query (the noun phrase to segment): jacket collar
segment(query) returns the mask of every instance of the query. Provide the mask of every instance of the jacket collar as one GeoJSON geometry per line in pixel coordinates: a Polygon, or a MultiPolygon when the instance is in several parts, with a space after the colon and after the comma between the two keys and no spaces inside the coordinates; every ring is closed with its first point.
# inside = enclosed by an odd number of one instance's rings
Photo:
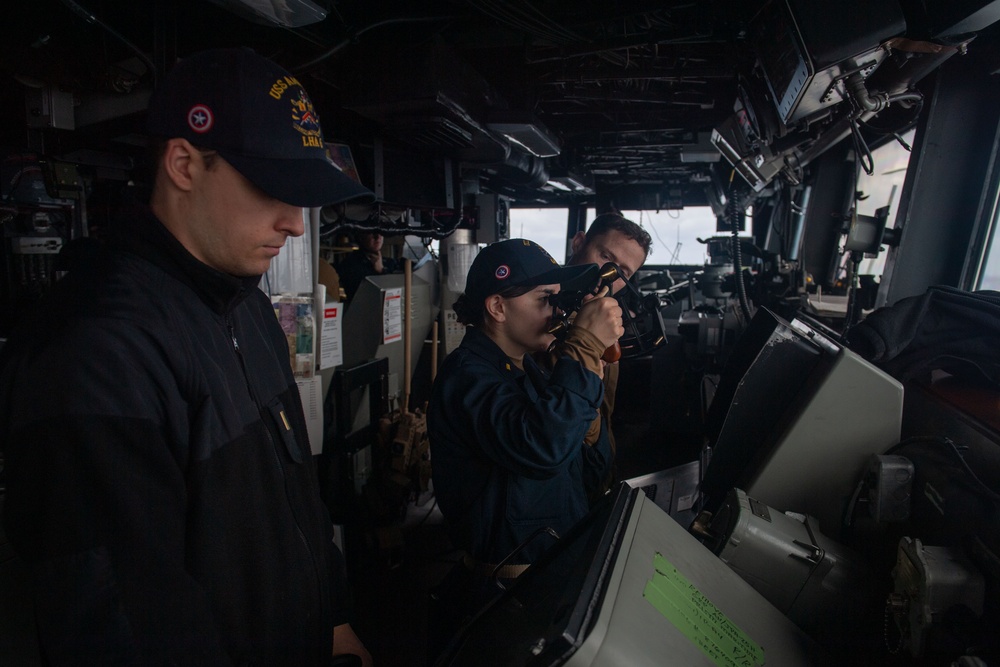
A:
{"type": "Polygon", "coordinates": [[[195,258],[163,225],[147,207],[135,218],[135,224],[130,226],[125,237],[119,240],[120,247],[152,263],[190,287],[209,308],[221,315],[227,314],[258,286],[261,276],[240,278],[216,270],[195,258]]]}
{"type": "MultiPolygon", "coordinates": [[[[475,326],[466,327],[465,335],[460,345],[476,355],[488,361],[504,374],[508,374],[512,377],[518,377],[526,373],[518,368],[495,342],[481,330],[475,326]]],[[[531,355],[526,354],[523,359],[525,370],[534,365],[531,355]]]]}

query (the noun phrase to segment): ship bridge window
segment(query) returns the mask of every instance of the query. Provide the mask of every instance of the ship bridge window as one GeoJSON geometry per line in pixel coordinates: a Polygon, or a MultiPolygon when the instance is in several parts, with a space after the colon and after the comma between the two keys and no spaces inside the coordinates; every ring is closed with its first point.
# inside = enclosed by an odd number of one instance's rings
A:
{"type": "Polygon", "coordinates": [[[1000,237],[1000,200],[1000,194],[994,208],[993,219],[991,223],[990,237],[982,264],[979,273],[978,283],[975,289],[986,290],[995,290],[1000,291],[1000,237]]]}
{"type": "Polygon", "coordinates": [[[996,240],[996,221],[994,221],[994,234],[984,264],[977,289],[984,290],[996,290],[1000,291],[1000,244],[996,240]]]}
{"type": "MultiPolygon", "coordinates": [[[[875,172],[870,176],[861,169],[856,189],[864,198],[857,201],[857,214],[862,215],[874,216],[878,208],[889,206],[889,216],[886,223],[886,228],[894,228],[899,207],[902,188],[908,166],[910,154],[898,141],[891,141],[871,151],[875,172]]],[[[875,257],[865,257],[859,266],[859,275],[882,275],[887,252],[882,251],[875,257]]],[[[900,136],[909,147],[913,145],[915,131],[911,130],[900,136]]]]}
{"type": "Polygon", "coordinates": [[[547,250],[558,263],[563,264],[566,260],[567,248],[568,208],[546,208],[542,209],[520,208],[512,208],[509,212],[510,222],[509,233],[511,238],[525,238],[534,241],[547,250]]]}
{"type": "MultiPolygon", "coordinates": [[[[652,242],[647,265],[668,266],[701,266],[707,261],[706,246],[696,240],[729,234],[717,231],[717,220],[710,207],[695,206],[677,210],[646,211],[628,210],[621,212],[624,217],[639,224],[651,234],[652,242]]],[[[515,238],[527,238],[535,241],[547,250],[560,264],[566,261],[568,255],[567,242],[568,210],[564,208],[531,209],[527,208],[511,208],[510,213],[510,237],[515,238]]],[[[596,216],[594,208],[587,211],[586,224],[588,229],[596,216]]],[[[749,236],[749,231],[742,234],[749,236]]]]}

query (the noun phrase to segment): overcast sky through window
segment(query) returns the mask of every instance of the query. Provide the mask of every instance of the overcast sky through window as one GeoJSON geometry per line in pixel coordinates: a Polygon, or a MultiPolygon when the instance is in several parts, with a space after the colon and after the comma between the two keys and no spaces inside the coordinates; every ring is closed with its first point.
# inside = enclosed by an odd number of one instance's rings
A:
{"type": "MultiPolygon", "coordinates": [[[[689,207],[678,211],[623,211],[624,215],[649,231],[653,241],[651,254],[647,263],[658,265],[699,265],[705,262],[705,246],[696,240],[717,236],[715,216],[708,207],[689,207]]],[[[560,263],[566,262],[566,251],[567,209],[527,209],[517,208],[510,211],[510,237],[515,238],[528,238],[540,244],[560,263]]],[[[588,227],[594,216],[594,209],[588,209],[588,227]]]]}

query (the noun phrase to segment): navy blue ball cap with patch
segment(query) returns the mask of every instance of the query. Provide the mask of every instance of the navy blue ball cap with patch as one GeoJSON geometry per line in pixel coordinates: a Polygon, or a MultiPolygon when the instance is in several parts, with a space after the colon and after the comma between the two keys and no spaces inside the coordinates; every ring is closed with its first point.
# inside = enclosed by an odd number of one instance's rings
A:
{"type": "Polygon", "coordinates": [[[482,250],[475,258],[467,276],[465,291],[467,297],[478,300],[498,293],[510,287],[558,284],[564,289],[586,289],[596,284],[598,269],[596,264],[561,267],[550,254],[535,242],[525,239],[511,239],[491,244],[482,250]]]}
{"type": "Polygon", "coordinates": [[[332,161],[325,146],[318,116],[304,88],[295,76],[247,47],[205,50],[183,59],[175,65],[150,99],[146,127],[152,135],[166,139],[182,137],[198,148],[216,151],[239,172],[262,191],[280,201],[297,206],[316,207],[357,199],[375,200],[372,192],[343,173],[332,161]]]}

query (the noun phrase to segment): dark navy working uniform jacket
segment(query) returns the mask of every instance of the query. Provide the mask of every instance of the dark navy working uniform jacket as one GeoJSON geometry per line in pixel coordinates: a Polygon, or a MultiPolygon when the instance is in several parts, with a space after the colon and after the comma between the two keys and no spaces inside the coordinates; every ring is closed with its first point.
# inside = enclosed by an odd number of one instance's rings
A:
{"type": "MultiPolygon", "coordinates": [[[[551,527],[561,535],[588,512],[588,494],[598,486],[609,468],[611,452],[606,431],[592,447],[583,444],[587,429],[596,416],[604,392],[600,377],[569,357],[558,360],[549,376],[526,354],[523,371],[517,368],[496,344],[477,328],[469,327],[459,348],[446,359],[437,377],[429,407],[428,422],[436,497],[450,528],[454,544],[482,563],[498,563],[541,526],[551,527]]],[[[543,535],[529,544],[511,564],[532,563],[553,541],[543,535]]]]}
{"type": "Polygon", "coordinates": [[[47,664],[324,665],[331,659],[333,626],[342,623],[332,526],[320,496],[299,396],[290,369],[287,344],[268,298],[256,288],[257,278],[239,279],[218,272],[196,260],[151,214],[130,227],[127,247],[100,257],[92,271],[66,276],[45,308],[10,339],[0,361],[0,439],[6,456],[8,484],[4,521],[8,536],[33,573],[37,624],[47,664]]]}

